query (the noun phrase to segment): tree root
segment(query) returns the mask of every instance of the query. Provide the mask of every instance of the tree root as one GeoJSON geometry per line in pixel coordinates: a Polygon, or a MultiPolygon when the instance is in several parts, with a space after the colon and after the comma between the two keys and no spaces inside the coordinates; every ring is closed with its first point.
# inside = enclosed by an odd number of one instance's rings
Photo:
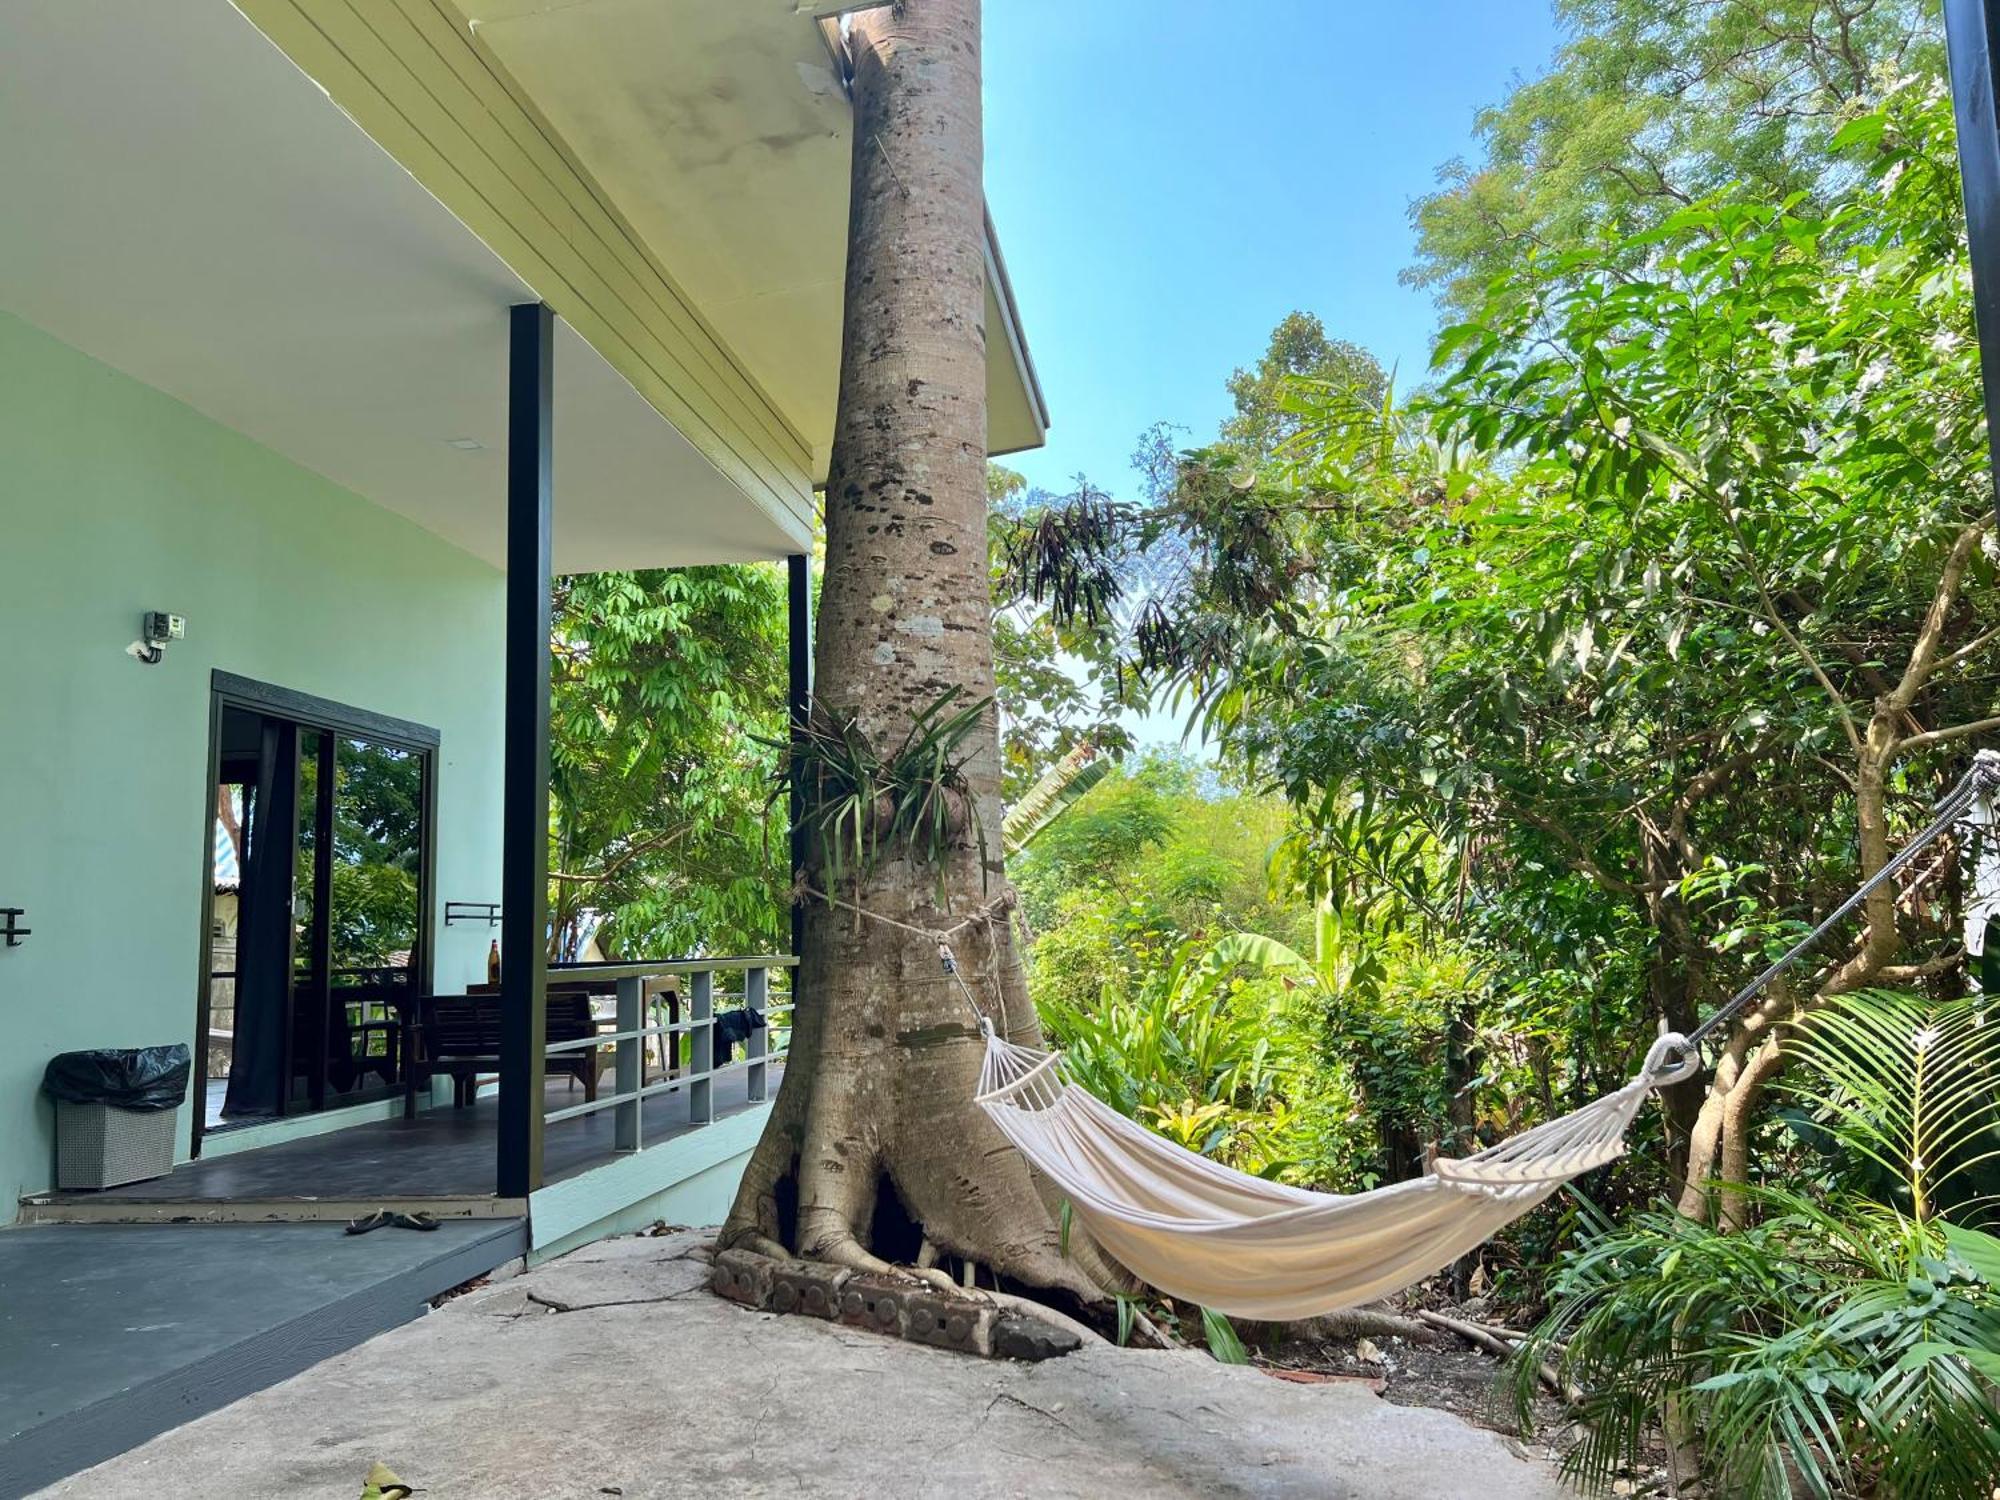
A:
{"type": "Polygon", "coordinates": [[[1288,1331],[1295,1336],[1301,1333],[1326,1339],[1375,1338],[1392,1337],[1414,1340],[1423,1339],[1429,1332],[1427,1326],[1416,1319],[1376,1306],[1368,1306],[1343,1310],[1310,1318],[1294,1323],[1253,1322],[1248,1325],[1251,1329],[1270,1329],[1274,1337],[1280,1337],[1288,1331]]]}
{"type": "MultiPolygon", "coordinates": [[[[1503,1333],[1518,1341],[1525,1342],[1525,1336],[1506,1330],[1492,1330],[1486,1326],[1426,1310],[1419,1310],[1415,1316],[1419,1321],[1449,1331],[1504,1360],[1512,1359],[1518,1353],[1519,1343],[1510,1343],[1503,1333]]],[[[1580,1405],[1584,1398],[1581,1390],[1562,1380],[1558,1372],[1548,1363],[1537,1361],[1537,1374],[1544,1385],[1556,1396],[1570,1406],[1580,1405]]]]}
{"type": "Polygon", "coordinates": [[[1152,1341],[1154,1347],[1170,1352],[1187,1350],[1191,1347],[1176,1334],[1161,1328],[1140,1308],[1135,1305],[1131,1309],[1130,1315],[1135,1329],[1152,1341]]]}
{"type": "Polygon", "coordinates": [[[883,1276],[916,1278],[940,1290],[957,1291],[957,1285],[948,1274],[934,1267],[898,1266],[882,1259],[866,1249],[851,1232],[844,1232],[814,1247],[810,1259],[861,1273],[883,1276]]]}

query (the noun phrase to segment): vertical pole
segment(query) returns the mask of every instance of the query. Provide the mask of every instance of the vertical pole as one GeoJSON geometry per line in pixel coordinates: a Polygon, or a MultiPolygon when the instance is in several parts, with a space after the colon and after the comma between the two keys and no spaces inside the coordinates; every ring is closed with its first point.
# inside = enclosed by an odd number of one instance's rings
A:
{"type": "Polygon", "coordinates": [[[746,1007],[754,1016],[766,1018],[766,1026],[752,1026],[747,1034],[745,1055],[748,1065],[746,1071],[747,1097],[750,1102],[764,1102],[768,1096],[767,1076],[769,984],[769,969],[757,967],[746,971],[746,1007]]]}
{"type": "Polygon", "coordinates": [[[617,980],[616,1030],[622,1035],[615,1048],[615,1089],[618,1094],[632,1096],[615,1106],[615,1147],[622,1151],[638,1151],[643,1144],[640,1093],[644,1075],[644,1038],[624,1036],[645,1026],[644,981],[635,975],[617,980]]]}
{"type": "Polygon", "coordinates": [[[2000,118],[1996,118],[1996,82],[2000,80],[2000,0],[1945,0],[1944,16],[1969,245],[1977,335],[1979,340],[1984,401],[1988,422],[1989,459],[1995,479],[1996,513],[2000,513],[2000,414],[2000,118]]]}
{"type": "Polygon", "coordinates": [[[713,1008],[713,971],[699,971],[691,976],[689,1008],[690,1040],[690,1124],[698,1127],[713,1121],[713,1089],[711,1071],[714,1065],[713,1008]]]}
{"type": "Polygon", "coordinates": [[[523,1197],[541,1185],[546,1012],[548,781],[552,542],[552,438],[553,314],[541,303],[511,308],[507,478],[505,766],[503,800],[501,1027],[497,1192],[501,1197],[523,1197]]]}
{"type": "MultiPolygon", "coordinates": [[[[788,556],[788,731],[795,745],[803,732],[810,709],[811,675],[810,558],[802,553],[788,556]]],[[[794,780],[789,793],[791,881],[795,887],[805,868],[805,836],[801,790],[794,780]]],[[[791,908],[791,952],[796,957],[802,950],[805,915],[803,904],[794,902],[791,908]]]]}
{"type": "MultiPolygon", "coordinates": [[[[336,1034],[332,1022],[331,939],[334,803],[336,767],[334,737],[329,731],[314,731],[315,801],[313,811],[312,923],[306,937],[308,948],[308,981],[311,987],[304,1011],[317,1033],[307,1071],[310,1108],[314,1113],[326,1109],[332,1046],[336,1034]]],[[[347,1046],[348,1033],[344,1024],[338,1035],[347,1046]]],[[[301,734],[301,763],[305,737],[301,734]]]]}

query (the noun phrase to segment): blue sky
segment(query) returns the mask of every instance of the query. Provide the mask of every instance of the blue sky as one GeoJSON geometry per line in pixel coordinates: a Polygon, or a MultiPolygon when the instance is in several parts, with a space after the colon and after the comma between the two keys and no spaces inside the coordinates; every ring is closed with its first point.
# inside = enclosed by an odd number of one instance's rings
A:
{"type": "Polygon", "coordinates": [[[1141,430],[1160,419],[1184,424],[1205,441],[1230,407],[1223,383],[1232,368],[1254,362],[1275,323],[1294,307],[1319,313],[1330,332],[1369,346],[1406,387],[1422,376],[1435,317],[1428,294],[1397,283],[1413,256],[1407,205],[1431,186],[1439,163],[1471,151],[1474,112],[1547,64],[1557,36],[1543,0],[996,0],[985,7],[987,190],[1053,420],[1048,447],[1008,460],[1038,485],[1059,490],[1079,471],[1118,494],[1131,493],[1129,459],[1141,430]]]}

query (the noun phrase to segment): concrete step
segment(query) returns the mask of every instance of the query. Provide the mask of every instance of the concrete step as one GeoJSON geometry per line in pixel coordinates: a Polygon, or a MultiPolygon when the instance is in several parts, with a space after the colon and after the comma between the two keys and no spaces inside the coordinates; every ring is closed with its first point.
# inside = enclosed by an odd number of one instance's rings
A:
{"type": "Polygon", "coordinates": [[[0,1500],[12,1500],[282,1380],[424,1313],[433,1298],[524,1255],[525,1220],[451,1222],[428,1234],[390,1228],[350,1237],[331,1224],[44,1225],[0,1230],[0,1479],[0,1500]]]}

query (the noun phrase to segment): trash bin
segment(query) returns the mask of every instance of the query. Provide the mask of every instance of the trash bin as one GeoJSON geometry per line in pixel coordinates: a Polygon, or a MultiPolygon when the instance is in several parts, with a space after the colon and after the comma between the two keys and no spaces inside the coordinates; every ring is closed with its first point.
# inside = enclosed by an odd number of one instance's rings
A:
{"type": "Polygon", "coordinates": [[[55,1103],[57,1119],[57,1187],[101,1189],[165,1175],[174,1167],[176,1111],[185,1098],[191,1071],[190,1048],[183,1044],[132,1049],[101,1049],[57,1054],[46,1066],[42,1087],[55,1103]]]}

